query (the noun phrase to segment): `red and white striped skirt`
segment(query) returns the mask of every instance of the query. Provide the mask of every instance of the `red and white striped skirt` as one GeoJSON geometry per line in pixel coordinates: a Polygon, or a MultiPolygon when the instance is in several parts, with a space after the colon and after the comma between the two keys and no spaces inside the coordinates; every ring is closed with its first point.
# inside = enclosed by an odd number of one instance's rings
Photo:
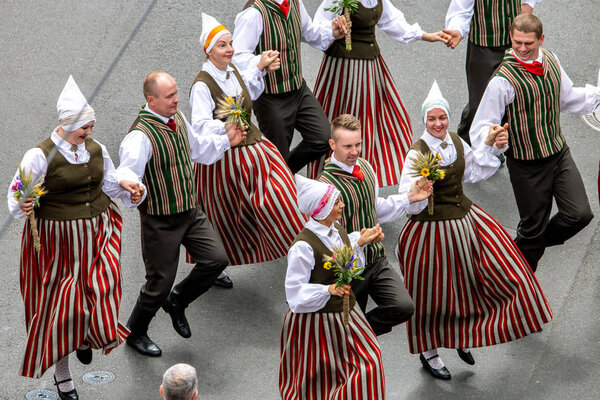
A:
{"type": "Polygon", "coordinates": [[[377,339],[360,308],[356,305],[350,312],[349,325],[343,326],[343,313],[292,313],[289,309],[285,317],[281,337],[281,355],[279,381],[280,396],[285,400],[300,399],[304,400],[385,399],[385,381],[380,349],[377,339]]]}
{"type": "MultiPolygon", "coordinates": [[[[383,58],[379,56],[373,60],[348,59],[332,57],[325,55],[322,62],[315,84],[314,93],[330,120],[335,119],[338,115],[346,113],[353,115],[360,120],[362,129],[362,155],[374,168],[381,187],[394,185],[399,183],[405,156],[412,144],[412,131],[408,115],[401,101],[392,76],[383,58]]],[[[324,160],[328,158],[329,154],[321,159],[308,164],[308,176],[316,180],[322,169],[324,160]]]]}
{"type": "Polygon", "coordinates": [[[414,315],[407,323],[410,353],[419,353],[440,347],[453,348],[470,348],[494,345],[517,339],[537,331],[552,318],[551,309],[534,275],[514,242],[500,225],[482,209],[474,204],[464,218],[439,221],[407,221],[398,239],[397,256],[404,274],[406,287],[413,300],[415,307],[414,315]]]}
{"type": "Polygon", "coordinates": [[[111,206],[103,213],[93,218],[62,221],[38,219],[38,227],[41,245],[41,250],[37,252],[34,245],[29,220],[25,223],[22,239],[20,267],[20,277],[21,291],[25,307],[25,316],[27,331],[27,341],[21,374],[27,377],[39,378],[51,366],[87,341],[92,348],[101,349],[106,354],[123,341],[130,332],[117,321],[121,295],[121,281],[120,260],[122,220],[118,207],[111,201],[111,206]]]}
{"type": "Polygon", "coordinates": [[[277,259],[284,256],[297,235],[303,228],[306,218],[298,209],[296,188],[294,178],[276,147],[264,137],[262,141],[252,145],[235,147],[226,152],[222,159],[211,165],[195,164],[195,174],[199,197],[199,203],[213,226],[219,233],[232,265],[259,263],[277,259]]]}

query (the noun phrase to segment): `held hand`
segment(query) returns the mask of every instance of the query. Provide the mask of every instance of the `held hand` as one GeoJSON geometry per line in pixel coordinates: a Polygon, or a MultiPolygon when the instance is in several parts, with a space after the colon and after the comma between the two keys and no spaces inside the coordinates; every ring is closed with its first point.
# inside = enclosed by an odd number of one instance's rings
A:
{"type": "Polygon", "coordinates": [[[348,285],[341,285],[336,288],[336,284],[332,284],[328,286],[328,292],[332,295],[340,297],[342,297],[345,295],[349,295],[350,293],[350,286],[348,285]]]}
{"type": "Polygon", "coordinates": [[[140,202],[143,196],[144,189],[136,182],[125,180],[123,180],[118,183],[123,189],[130,193],[130,200],[132,204],[136,204],[140,202]]]}
{"type": "Polygon", "coordinates": [[[346,20],[344,16],[343,15],[337,17],[331,21],[332,27],[332,32],[335,39],[339,39],[344,37],[346,35],[347,31],[346,24],[346,20]]]}
{"type": "Polygon", "coordinates": [[[429,180],[422,176],[420,179],[413,183],[408,193],[407,192],[408,198],[410,203],[418,202],[426,199],[432,194],[433,190],[433,182],[429,180]]]}
{"type": "Polygon", "coordinates": [[[500,133],[504,131],[508,128],[508,123],[503,126],[497,125],[495,124],[490,126],[488,134],[484,142],[487,145],[491,147],[494,144],[496,136],[500,133]]]}
{"type": "Polygon", "coordinates": [[[225,126],[225,127],[230,144],[233,147],[239,144],[245,140],[247,135],[247,126],[240,127],[238,124],[229,124],[225,126]]]}
{"type": "Polygon", "coordinates": [[[261,53],[261,57],[256,67],[263,72],[266,67],[268,71],[279,69],[280,64],[279,61],[279,52],[271,50],[269,51],[265,51],[261,53]],[[277,61],[276,68],[273,68],[272,64],[277,61]]]}
{"type": "Polygon", "coordinates": [[[422,40],[430,42],[434,42],[439,41],[445,44],[448,44],[452,37],[444,31],[437,31],[439,32],[431,33],[424,33],[422,36],[422,40]]]}
{"type": "Polygon", "coordinates": [[[521,5],[521,13],[524,14],[533,14],[533,7],[530,6],[530,5],[523,3],[521,5]]]}
{"type": "Polygon", "coordinates": [[[457,30],[453,30],[445,29],[441,32],[443,32],[450,36],[450,40],[446,43],[448,47],[452,48],[452,49],[456,48],[462,39],[460,32],[457,30]]]}
{"type": "Polygon", "coordinates": [[[371,228],[363,228],[361,231],[361,235],[356,244],[361,247],[368,243],[378,243],[382,241],[384,237],[382,230],[379,224],[371,228]]]}
{"type": "Polygon", "coordinates": [[[30,217],[28,216],[33,212],[34,204],[34,198],[27,198],[20,206],[21,209],[24,213],[26,217],[30,217]]]}
{"type": "Polygon", "coordinates": [[[508,124],[506,123],[503,127],[503,131],[496,134],[495,141],[496,146],[498,149],[502,149],[508,145],[508,124]]]}

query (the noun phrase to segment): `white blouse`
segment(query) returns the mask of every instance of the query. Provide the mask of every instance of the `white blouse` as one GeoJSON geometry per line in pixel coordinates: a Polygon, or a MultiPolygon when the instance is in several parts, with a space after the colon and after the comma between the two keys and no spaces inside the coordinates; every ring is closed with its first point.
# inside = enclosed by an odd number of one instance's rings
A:
{"type": "MultiPolygon", "coordinates": [[[[314,251],[308,243],[303,241],[299,241],[289,248],[287,257],[288,265],[285,281],[285,289],[287,302],[291,311],[295,313],[308,313],[315,312],[323,308],[331,296],[328,290],[328,285],[309,283],[311,274],[315,266],[314,251]]],[[[333,225],[328,227],[310,218],[305,227],[317,235],[329,250],[333,247],[343,247],[343,242],[338,230],[333,225]]],[[[356,246],[355,253],[358,259],[355,267],[362,268],[365,264],[363,247],[356,246]]],[[[360,236],[360,232],[351,232],[349,236],[351,246],[355,246],[360,236]]]]}
{"type": "MultiPolygon", "coordinates": [[[[254,52],[258,44],[263,31],[263,21],[262,16],[258,10],[253,7],[248,7],[237,15],[235,22],[235,27],[233,35],[233,45],[235,49],[235,53],[233,59],[235,65],[241,69],[248,69],[257,65],[261,55],[255,55],[254,52]]],[[[331,23],[327,28],[313,22],[306,10],[302,0],[299,0],[302,31],[302,37],[297,39],[305,42],[319,50],[326,50],[334,41],[331,23]]],[[[274,0],[277,4],[281,4],[284,0],[274,0]]]]}
{"type": "MultiPolygon", "coordinates": [[[[461,37],[463,38],[467,37],[470,29],[470,25],[474,12],[475,0],[452,0],[446,15],[445,26],[446,29],[457,30],[461,33],[461,37]]],[[[536,4],[543,0],[522,0],[521,3],[526,4],[534,8],[536,4]]]]}
{"type": "MultiPolygon", "coordinates": [[[[395,40],[404,44],[412,42],[417,40],[421,40],[424,32],[417,23],[411,25],[406,20],[403,13],[393,5],[390,0],[381,0],[383,4],[382,10],[382,14],[376,26],[395,40]]],[[[338,15],[324,9],[332,6],[335,0],[324,0],[319,7],[315,15],[314,22],[324,27],[331,26],[331,21],[336,17],[341,15],[341,11],[338,15]]],[[[361,0],[362,5],[366,8],[374,8],[377,4],[379,0],[361,0]]]]}
{"type": "MultiPolygon", "coordinates": [[[[226,135],[225,124],[223,121],[213,118],[213,112],[216,106],[208,87],[204,82],[196,82],[192,87],[190,97],[190,103],[192,111],[191,116],[191,124],[196,134],[203,135],[209,135],[213,134],[226,135]]],[[[229,65],[226,71],[219,70],[209,59],[202,67],[202,70],[209,73],[227,96],[235,96],[242,93],[242,88],[233,73],[233,68],[229,65]]],[[[263,77],[266,73],[255,66],[245,70],[238,70],[250,95],[250,100],[254,101],[261,95],[264,90],[265,85],[263,77]]]]}
{"type": "MultiPolygon", "coordinates": [[[[500,124],[505,114],[506,106],[512,103],[515,98],[515,93],[514,88],[508,80],[499,76],[494,76],[489,82],[473,120],[470,131],[470,136],[471,142],[474,147],[480,146],[487,136],[489,130],[489,126],[493,124],[500,124]]],[[[555,55],[560,67],[561,75],[560,100],[560,112],[576,114],[584,114],[591,113],[600,102],[600,87],[593,86],[588,84],[584,87],[574,87],[573,83],[560,64],[557,56],[555,55]]],[[[542,62],[542,54],[540,48],[540,53],[536,61],[542,62]]],[[[523,63],[532,63],[534,60],[522,60],[523,63]]]]}
{"type": "MultiPolygon", "coordinates": [[[[102,185],[102,189],[105,194],[112,198],[120,198],[126,206],[130,203],[130,193],[120,187],[118,183],[114,178],[115,167],[105,146],[95,141],[100,146],[102,150],[104,173],[104,179],[102,185]]],[[[77,146],[77,152],[71,151],[71,144],[62,139],[57,133],[58,127],[51,133],[51,139],[56,146],[61,155],[71,164],[83,164],[89,162],[90,158],[90,154],[83,143],[77,146]]],[[[24,155],[20,164],[23,170],[27,173],[31,173],[33,177],[46,175],[48,166],[48,162],[41,148],[36,147],[27,151],[24,155]]],[[[21,218],[25,216],[19,206],[19,202],[14,199],[13,191],[9,188],[14,184],[19,173],[18,169],[12,180],[7,193],[8,204],[8,208],[12,216],[16,218],[21,218]]],[[[144,198],[147,193],[144,189],[144,198]]]]}
{"type": "MultiPolygon", "coordinates": [[[[496,155],[507,150],[508,146],[500,150],[496,148],[495,144],[491,147],[484,144],[478,148],[472,149],[465,141],[461,139],[464,150],[465,165],[465,169],[463,177],[463,182],[474,183],[484,180],[492,176],[497,170],[501,164],[496,155]]],[[[439,163],[442,167],[452,164],[457,158],[457,152],[455,147],[449,134],[447,133],[443,141],[430,134],[425,130],[419,139],[423,139],[433,154],[438,153],[442,158],[439,163]],[[441,145],[444,140],[447,144],[446,150],[442,148],[441,145]]],[[[399,186],[399,193],[403,194],[407,193],[412,185],[419,177],[411,176],[411,170],[414,163],[411,159],[417,156],[418,152],[414,149],[410,149],[406,156],[400,183],[399,186]]],[[[428,199],[419,202],[411,203],[408,208],[407,213],[414,215],[419,214],[427,205],[428,199]]]]}

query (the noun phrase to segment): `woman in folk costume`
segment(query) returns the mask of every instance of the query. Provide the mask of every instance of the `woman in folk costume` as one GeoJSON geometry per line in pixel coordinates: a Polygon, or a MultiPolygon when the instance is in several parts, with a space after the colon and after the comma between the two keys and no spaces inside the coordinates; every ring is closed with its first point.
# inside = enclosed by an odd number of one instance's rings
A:
{"type": "Polygon", "coordinates": [[[311,217],[288,251],[288,268],[285,281],[286,299],[290,309],[285,315],[281,338],[281,353],[279,387],[282,399],[327,400],[340,399],[385,399],[385,387],[383,367],[378,341],[356,301],[349,285],[335,286],[336,278],[332,270],[324,268],[323,255],[332,255],[332,247],[356,246],[355,256],[358,260],[356,267],[364,267],[363,247],[370,242],[381,242],[384,236],[379,226],[348,234],[337,222],[341,218],[344,205],[339,192],[334,186],[295,175],[298,186],[298,203],[301,210],[311,217]],[[342,298],[345,294],[350,296],[350,309],[348,326],[344,326],[342,298]]]}
{"type": "MultiPolygon", "coordinates": [[[[361,121],[363,137],[362,156],[375,168],[380,186],[391,186],[399,183],[404,158],[412,143],[412,130],[409,118],[403,105],[391,73],[381,55],[375,36],[376,26],[401,43],[410,43],[417,40],[432,42],[440,41],[446,43],[451,37],[443,32],[426,33],[416,23],[412,25],[408,24],[402,12],[393,5],[390,0],[360,0],[356,11],[350,15],[351,25],[351,50],[346,50],[345,39],[338,39],[325,52],[314,88],[315,95],[330,120],[344,113],[353,115],[361,121]]],[[[324,0],[316,12],[315,23],[329,24],[343,11],[333,12],[324,10],[334,5],[335,0],[324,0]]],[[[309,177],[317,178],[326,156],[320,160],[309,164],[309,177]]]]}
{"type": "Polygon", "coordinates": [[[552,319],[552,312],[534,275],[510,236],[494,219],[464,195],[461,182],[478,182],[492,176],[501,164],[496,156],[507,149],[507,134],[498,125],[492,126],[482,148],[471,149],[457,134],[448,132],[449,107],[435,81],[422,109],[426,130],[408,153],[399,189],[400,193],[407,191],[416,177],[411,177],[412,160],[418,153],[439,155],[439,164],[445,172],[444,179],[435,181],[433,195],[434,206],[432,216],[426,210],[411,216],[404,227],[398,239],[397,255],[404,274],[406,287],[415,305],[414,315],[407,323],[410,353],[420,353],[421,364],[437,379],[450,379],[451,375],[438,355],[437,347],[456,348],[460,358],[472,366],[475,362],[469,348],[488,346],[515,340],[542,329],[542,325],[552,319]]]}
{"type": "Polygon", "coordinates": [[[261,134],[259,130],[251,121],[252,102],[265,90],[263,77],[267,69],[277,69],[279,65],[278,52],[264,52],[259,57],[258,66],[245,71],[239,71],[231,62],[234,52],[231,33],[213,18],[202,13],[203,29],[200,41],[208,58],[194,81],[190,96],[192,112],[191,122],[195,132],[202,134],[224,134],[231,129],[236,129],[237,124],[224,122],[225,118],[218,114],[219,103],[229,97],[242,96],[244,109],[248,112],[247,136],[244,142],[225,153],[222,159],[211,165],[195,165],[196,182],[199,188],[209,188],[198,190],[199,202],[221,237],[232,265],[259,263],[279,258],[285,255],[294,238],[302,228],[305,218],[299,211],[296,203],[296,189],[292,174],[275,146],[261,134]]]}
{"type": "Polygon", "coordinates": [[[128,205],[142,201],[144,188],[132,182],[122,181],[123,189],[117,183],[110,180],[114,166],[105,147],[90,137],[96,116],[71,76],[57,102],[59,125],[46,140],[25,153],[20,165],[25,174],[41,178],[47,193],[40,198],[39,207],[33,208],[33,198],[28,198],[20,204],[15,198],[14,186],[21,178],[18,170],[8,191],[8,204],[11,214],[18,218],[35,213],[40,242],[40,251],[35,249],[29,217],[26,221],[22,237],[20,264],[21,288],[24,303],[27,332],[27,343],[21,372],[22,376],[40,378],[51,365],[55,365],[54,379],[61,399],[78,399],[71,377],[68,361],[69,354],[76,350],[78,359],[88,365],[92,358],[92,349],[100,349],[106,354],[123,341],[129,331],[117,321],[121,294],[120,256],[122,220],[119,210],[109,197],[119,197],[128,205]]]}

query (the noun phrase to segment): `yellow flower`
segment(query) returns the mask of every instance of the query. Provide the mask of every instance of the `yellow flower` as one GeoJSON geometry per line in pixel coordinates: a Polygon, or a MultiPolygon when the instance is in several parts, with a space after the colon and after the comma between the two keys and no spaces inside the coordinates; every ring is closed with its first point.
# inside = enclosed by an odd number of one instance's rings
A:
{"type": "Polygon", "coordinates": [[[352,268],[351,271],[352,273],[356,273],[358,270],[358,268],[356,267],[352,268]]]}
{"type": "Polygon", "coordinates": [[[228,104],[232,104],[233,102],[233,97],[227,97],[226,101],[227,101],[228,104]]]}
{"type": "Polygon", "coordinates": [[[422,168],[420,172],[423,177],[428,177],[430,175],[430,171],[429,168],[422,168]]]}
{"type": "Polygon", "coordinates": [[[36,195],[38,196],[42,196],[44,194],[42,190],[39,188],[36,190],[36,195]]]}
{"type": "Polygon", "coordinates": [[[438,160],[442,160],[442,158],[439,153],[436,153],[436,157],[438,160]]]}
{"type": "Polygon", "coordinates": [[[326,270],[330,270],[332,266],[332,263],[329,261],[327,261],[323,266],[326,270]]]}
{"type": "Polygon", "coordinates": [[[444,170],[440,170],[439,172],[440,176],[439,180],[440,178],[440,180],[445,178],[445,172],[444,170]]]}

